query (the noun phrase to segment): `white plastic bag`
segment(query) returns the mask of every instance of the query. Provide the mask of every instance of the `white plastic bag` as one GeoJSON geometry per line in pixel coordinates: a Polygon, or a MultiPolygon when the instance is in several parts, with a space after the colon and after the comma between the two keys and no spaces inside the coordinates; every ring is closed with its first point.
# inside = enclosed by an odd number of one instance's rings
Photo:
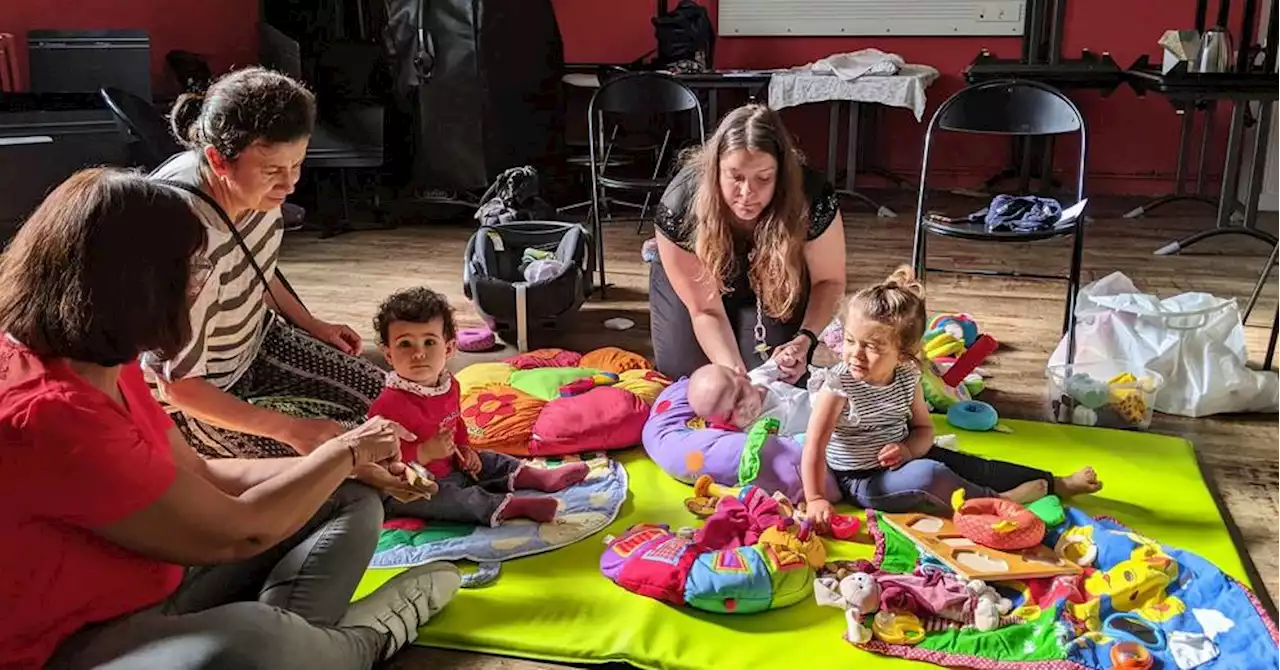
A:
{"type": "MultiPolygon", "coordinates": [[[[1158,412],[1193,417],[1232,412],[1277,412],[1279,387],[1276,373],[1248,369],[1243,327],[1236,300],[1219,298],[1206,293],[1186,293],[1165,299],[1142,293],[1121,272],[1115,272],[1082,288],[1076,307],[1076,362],[1085,363],[1113,360],[1146,367],[1164,376],[1164,383],[1157,394],[1154,407],[1158,412]]],[[[1050,358],[1050,366],[1067,363],[1067,339],[1065,335],[1050,358]]]]}

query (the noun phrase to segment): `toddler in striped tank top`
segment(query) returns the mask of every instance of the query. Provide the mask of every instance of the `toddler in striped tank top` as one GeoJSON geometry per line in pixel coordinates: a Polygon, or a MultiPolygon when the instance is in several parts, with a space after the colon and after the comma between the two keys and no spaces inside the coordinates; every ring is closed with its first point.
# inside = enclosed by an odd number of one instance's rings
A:
{"type": "Polygon", "coordinates": [[[934,445],[934,432],[920,383],[919,350],[927,318],[922,286],[910,268],[903,266],[882,283],[856,292],[849,299],[843,314],[844,338],[841,362],[814,374],[820,388],[812,398],[811,416],[805,436],[801,466],[808,518],[823,527],[832,513],[831,499],[841,499],[859,506],[889,512],[915,511],[950,514],[950,498],[956,489],[964,489],[966,498],[999,497],[1026,503],[1052,493],[1063,497],[1099,491],[1101,484],[1092,468],[1085,467],[1065,477],[1014,463],[989,460],[934,445]],[[825,490],[825,470],[830,469],[840,487],[838,497],[825,490]]]}

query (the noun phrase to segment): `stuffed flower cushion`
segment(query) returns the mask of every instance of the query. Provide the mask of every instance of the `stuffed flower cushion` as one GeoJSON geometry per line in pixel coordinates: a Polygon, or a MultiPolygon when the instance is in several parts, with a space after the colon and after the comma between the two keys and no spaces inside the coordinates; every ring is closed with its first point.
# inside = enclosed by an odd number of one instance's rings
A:
{"type": "Polygon", "coordinates": [[[608,346],[585,354],[558,349],[541,349],[521,354],[501,362],[480,363],[469,366],[456,375],[462,395],[461,412],[473,447],[498,451],[516,456],[554,456],[625,448],[639,444],[650,406],[671,381],[656,371],[643,356],[608,346]]]}

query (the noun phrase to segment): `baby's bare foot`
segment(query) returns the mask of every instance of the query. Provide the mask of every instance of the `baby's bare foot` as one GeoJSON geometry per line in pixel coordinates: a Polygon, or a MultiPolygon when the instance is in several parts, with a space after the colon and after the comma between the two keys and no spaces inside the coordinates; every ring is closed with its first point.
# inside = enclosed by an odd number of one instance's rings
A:
{"type": "Polygon", "coordinates": [[[1060,496],[1067,497],[1084,494],[1096,493],[1102,488],[1102,484],[1098,478],[1095,470],[1091,467],[1085,467],[1067,476],[1057,480],[1055,489],[1060,496]]]}
{"type": "Polygon", "coordinates": [[[1048,489],[1048,483],[1044,480],[1032,480],[1000,494],[1002,498],[1021,504],[1026,504],[1039,499],[1047,495],[1048,489]]]}

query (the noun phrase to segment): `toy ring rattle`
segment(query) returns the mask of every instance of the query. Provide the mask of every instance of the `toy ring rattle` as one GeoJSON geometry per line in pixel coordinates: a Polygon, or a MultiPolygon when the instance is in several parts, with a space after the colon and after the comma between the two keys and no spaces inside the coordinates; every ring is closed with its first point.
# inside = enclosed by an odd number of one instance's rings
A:
{"type": "Polygon", "coordinates": [[[1119,642],[1111,648],[1110,657],[1114,670],[1148,670],[1153,667],[1153,659],[1146,648],[1136,642],[1119,642]]]}
{"type": "Polygon", "coordinates": [[[922,624],[918,617],[909,613],[893,613],[885,611],[875,613],[872,624],[872,630],[877,639],[888,644],[909,645],[917,644],[923,641],[925,632],[922,624]]]}

